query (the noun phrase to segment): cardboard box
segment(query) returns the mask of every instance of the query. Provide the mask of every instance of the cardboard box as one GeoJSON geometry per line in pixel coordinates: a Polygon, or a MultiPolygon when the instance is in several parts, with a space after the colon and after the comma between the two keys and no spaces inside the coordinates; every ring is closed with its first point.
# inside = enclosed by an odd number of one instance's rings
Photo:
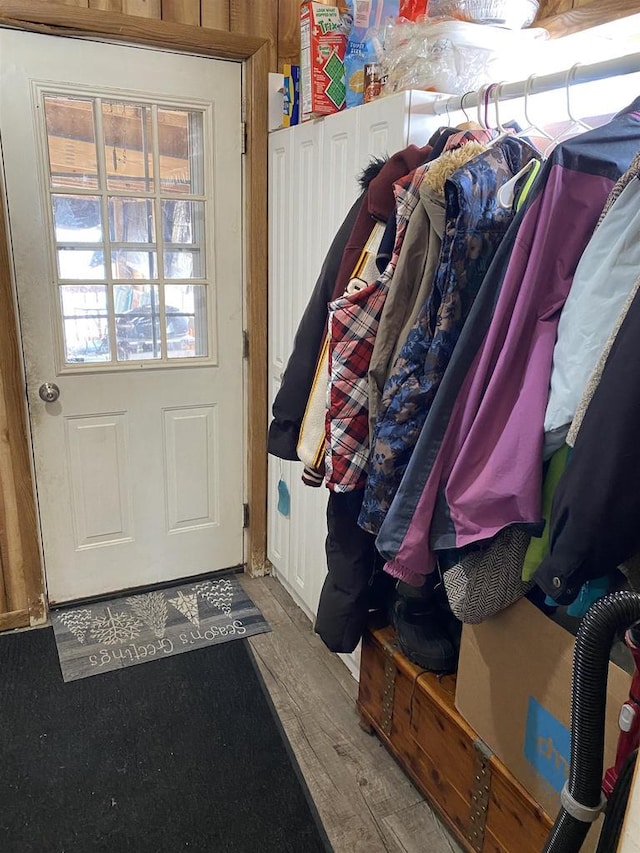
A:
{"type": "Polygon", "coordinates": [[[300,66],[289,64],[283,64],[284,81],[283,88],[284,93],[283,106],[283,126],[288,127],[293,126],[298,124],[300,120],[299,113],[300,102],[299,89],[300,66]]]}
{"type": "MultiPolygon", "coordinates": [[[[479,625],[464,625],[455,699],[457,709],[480,737],[551,817],[555,818],[560,806],[560,792],[568,776],[570,753],[570,710],[573,655],[575,640],[572,634],[554,622],[527,600],[522,600],[498,616],[479,625]]],[[[614,664],[610,664],[609,671],[604,769],[613,765],[617,743],[619,710],[629,693],[630,675],[614,664]]],[[[590,833],[584,851],[594,849],[598,829],[590,833]]]]}
{"type": "Polygon", "coordinates": [[[339,10],[333,6],[327,6],[317,2],[305,2],[301,7],[300,29],[301,35],[301,55],[300,78],[302,113],[302,120],[334,113],[344,108],[345,100],[344,59],[346,44],[346,37],[340,30],[342,24],[339,10]]]}

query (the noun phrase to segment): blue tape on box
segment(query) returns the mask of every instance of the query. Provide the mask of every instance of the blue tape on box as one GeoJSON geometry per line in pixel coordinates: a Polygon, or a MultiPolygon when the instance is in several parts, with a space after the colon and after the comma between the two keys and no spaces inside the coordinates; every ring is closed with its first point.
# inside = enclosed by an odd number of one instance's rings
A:
{"type": "Polygon", "coordinates": [[[562,790],[569,774],[570,744],[570,731],[561,723],[541,704],[531,695],[529,699],[526,725],[524,750],[526,759],[543,778],[558,792],[562,790]]]}

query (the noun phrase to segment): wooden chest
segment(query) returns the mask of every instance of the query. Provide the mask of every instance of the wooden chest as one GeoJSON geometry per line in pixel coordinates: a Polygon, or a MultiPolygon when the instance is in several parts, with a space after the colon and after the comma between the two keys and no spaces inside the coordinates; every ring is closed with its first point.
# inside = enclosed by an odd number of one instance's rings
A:
{"type": "Polygon", "coordinates": [[[454,704],[455,676],[438,677],[421,669],[407,660],[400,651],[393,629],[388,627],[369,629],[363,640],[358,708],[365,727],[373,728],[425,796],[436,809],[464,849],[486,853],[540,853],[553,822],[477,736],[456,710],[454,704]]]}

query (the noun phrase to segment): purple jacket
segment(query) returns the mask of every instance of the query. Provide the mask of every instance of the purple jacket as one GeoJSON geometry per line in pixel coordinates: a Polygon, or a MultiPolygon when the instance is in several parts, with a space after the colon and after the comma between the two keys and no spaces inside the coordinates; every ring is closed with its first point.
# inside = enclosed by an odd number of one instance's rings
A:
{"type": "Polygon", "coordinates": [[[418,586],[435,565],[434,551],[459,547],[490,538],[510,524],[524,525],[534,532],[541,527],[541,486],[543,426],[558,319],[578,262],[594,230],[611,188],[628,166],[640,145],[640,100],[602,127],[557,146],[503,241],[481,287],[399,489],[376,541],[379,552],[389,561],[384,569],[404,581],[418,586]]]}

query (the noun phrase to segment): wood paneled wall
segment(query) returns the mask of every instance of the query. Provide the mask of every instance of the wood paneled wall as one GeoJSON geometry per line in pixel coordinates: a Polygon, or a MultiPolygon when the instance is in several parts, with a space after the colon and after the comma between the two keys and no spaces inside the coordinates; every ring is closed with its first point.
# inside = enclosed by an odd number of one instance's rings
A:
{"type": "Polygon", "coordinates": [[[95,9],[219,30],[265,38],[270,42],[270,70],[275,71],[282,68],[283,62],[296,62],[299,54],[298,24],[300,0],[56,0],[58,2],[78,9],[78,17],[82,16],[82,9],[95,9]]]}
{"type": "MultiPolygon", "coordinates": [[[[282,70],[283,63],[299,61],[299,0],[56,0],[64,5],[75,8],[79,20],[83,9],[94,9],[121,13],[127,15],[226,31],[233,33],[261,37],[269,40],[269,71],[282,70]]],[[[640,12],[640,0],[541,0],[536,24],[547,27],[552,36],[556,37],[640,12]]]]}
{"type": "Polygon", "coordinates": [[[536,25],[543,26],[553,38],[557,38],[640,13],[640,2],[636,0],[540,0],[540,5],[536,25]]]}
{"type": "Polygon", "coordinates": [[[11,264],[6,237],[5,212],[0,182],[0,315],[2,319],[2,331],[0,337],[0,631],[41,622],[45,616],[44,587],[36,528],[36,512],[30,465],[27,419],[20,359],[20,345],[15,317],[11,275],[11,264]]]}

